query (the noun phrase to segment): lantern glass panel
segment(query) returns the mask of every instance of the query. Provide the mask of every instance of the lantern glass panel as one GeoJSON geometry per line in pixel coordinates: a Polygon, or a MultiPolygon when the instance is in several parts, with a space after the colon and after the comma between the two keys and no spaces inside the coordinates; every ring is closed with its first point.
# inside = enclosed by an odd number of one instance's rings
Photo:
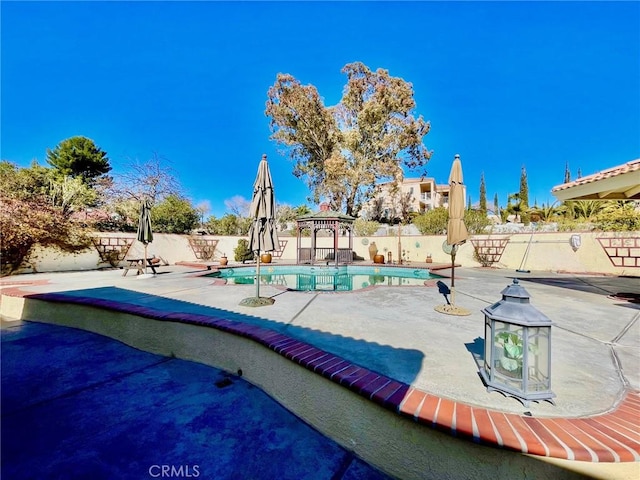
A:
{"type": "Polygon", "coordinates": [[[550,340],[550,327],[529,327],[528,345],[528,384],[527,388],[528,392],[546,391],[550,389],[550,340]]]}
{"type": "Polygon", "coordinates": [[[498,321],[495,321],[494,325],[495,331],[494,337],[495,355],[493,359],[494,379],[499,382],[513,389],[523,390],[523,338],[524,330],[522,326],[512,324],[498,321]]]}

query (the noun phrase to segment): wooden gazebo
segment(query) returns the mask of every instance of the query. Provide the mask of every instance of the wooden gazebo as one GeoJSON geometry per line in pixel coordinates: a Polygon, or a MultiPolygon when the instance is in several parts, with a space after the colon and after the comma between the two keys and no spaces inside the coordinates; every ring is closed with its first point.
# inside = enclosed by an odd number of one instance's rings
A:
{"type": "Polygon", "coordinates": [[[323,203],[319,212],[297,218],[297,264],[327,264],[331,263],[336,265],[349,263],[353,263],[353,224],[355,218],[342,213],[330,210],[328,204],[323,203]],[[302,241],[308,237],[302,235],[305,230],[310,232],[310,246],[303,246],[302,241]],[[328,237],[318,237],[318,232],[327,231],[332,232],[332,245],[328,237]],[[348,246],[339,246],[345,241],[340,242],[341,238],[348,235],[348,246]]]}

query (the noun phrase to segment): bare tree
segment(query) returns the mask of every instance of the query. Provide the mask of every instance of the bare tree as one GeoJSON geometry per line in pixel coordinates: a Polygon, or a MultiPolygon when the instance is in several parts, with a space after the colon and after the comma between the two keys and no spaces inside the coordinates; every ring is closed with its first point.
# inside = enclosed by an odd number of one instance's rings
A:
{"type": "Polygon", "coordinates": [[[233,197],[224,201],[226,209],[238,217],[245,218],[249,216],[251,202],[240,195],[237,195],[233,197]]]}
{"type": "Polygon", "coordinates": [[[380,196],[373,198],[370,209],[369,214],[370,219],[378,222],[383,220],[384,216],[384,197],[380,196]]]}
{"type": "Polygon", "coordinates": [[[404,194],[400,193],[399,196],[399,201],[397,205],[397,212],[399,219],[400,223],[405,224],[410,223],[412,210],[413,197],[410,191],[404,194]]]}
{"type": "Polygon", "coordinates": [[[114,175],[113,197],[122,200],[133,200],[140,201],[144,198],[149,198],[154,205],[172,195],[181,196],[181,187],[167,159],[154,152],[151,158],[142,162],[137,159],[130,159],[123,172],[119,175],[114,175]]]}
{"type": "Polygon", "coordinates": [[[205,201],[202,201],[196,206],[196,210],[198,214],[199,218],[200,229],[201,228],[203,228],[204,224],[204,220],[205,216],[207,216],[211,210],[211,203],[207,200],[203,200],[205,201]]]}

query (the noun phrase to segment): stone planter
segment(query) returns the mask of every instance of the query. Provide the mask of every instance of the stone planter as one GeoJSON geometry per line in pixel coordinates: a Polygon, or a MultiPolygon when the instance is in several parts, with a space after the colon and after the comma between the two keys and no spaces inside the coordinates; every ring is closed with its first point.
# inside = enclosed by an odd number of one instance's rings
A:
{"type": "Polygon", "coordinates": [[[222,266],[226,266],[228,263],[228,258],[225,256],[224,256],[220,258],[220,265],[222,266]]]}

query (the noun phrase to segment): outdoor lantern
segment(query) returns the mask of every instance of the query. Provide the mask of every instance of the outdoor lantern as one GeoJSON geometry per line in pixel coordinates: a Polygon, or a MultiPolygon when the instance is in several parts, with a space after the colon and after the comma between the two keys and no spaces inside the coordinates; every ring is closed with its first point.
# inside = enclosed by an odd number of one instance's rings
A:
{"type": "Polygon", "coordinates": [[[502,300],[482,310],[485,316],[484,365],[480,372],[488,391],[498,391],[508,396],[512,396],[522,402],[524,406],[529,406],[530,401],[546,400],[553,404],[555,396],[551,390],[551,320],[531,305],[528,292],[514,278],[513,283],[502,291],[502,300]]]}

